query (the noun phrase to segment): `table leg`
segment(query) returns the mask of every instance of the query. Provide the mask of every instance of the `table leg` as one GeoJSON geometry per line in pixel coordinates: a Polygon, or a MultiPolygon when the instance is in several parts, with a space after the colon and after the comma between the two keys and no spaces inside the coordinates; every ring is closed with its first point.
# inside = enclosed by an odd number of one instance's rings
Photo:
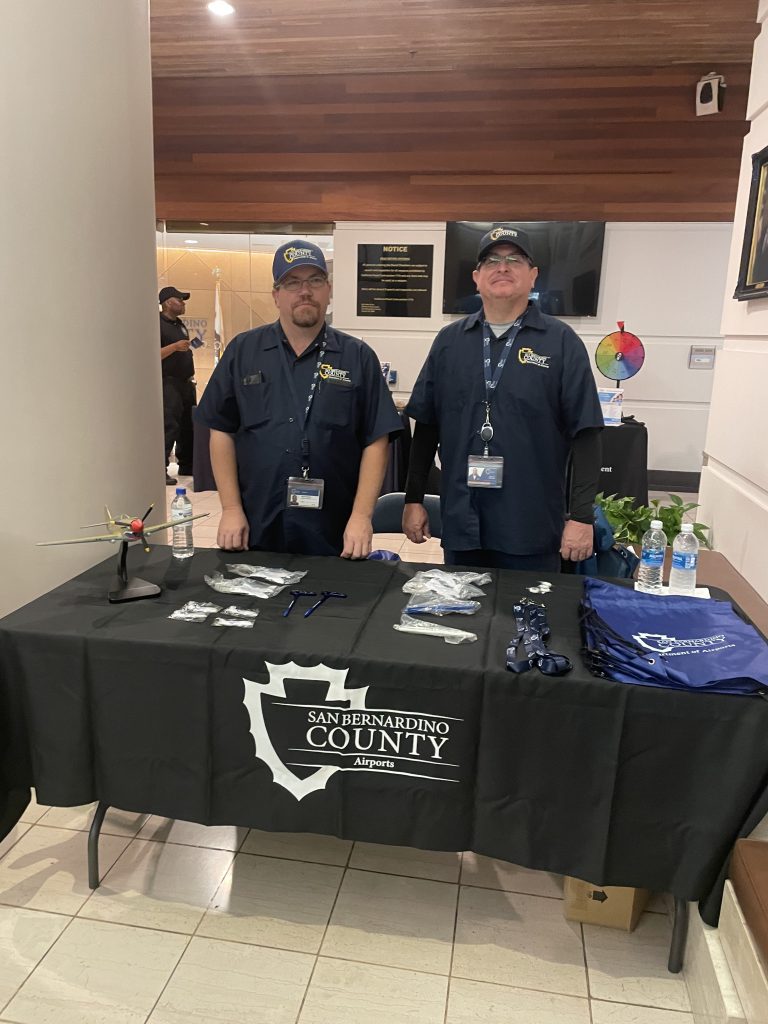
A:
{"type": "Polygon", "coordinates": [[[96,890],[100,884],[99,872],[98,843],[102,824],[109,805],[103,802],[99,802],[95,810],[88,838],[88,865],[89,887],[96,890]]]}
{"type": "Polygon", "coordinates": [[[686,900],[675,897],[674,904],[674,921],[668,963],[668,970],[672,973],[678,973],[682,970],[686,943],[689,918],[689,908],[686,900]]]}

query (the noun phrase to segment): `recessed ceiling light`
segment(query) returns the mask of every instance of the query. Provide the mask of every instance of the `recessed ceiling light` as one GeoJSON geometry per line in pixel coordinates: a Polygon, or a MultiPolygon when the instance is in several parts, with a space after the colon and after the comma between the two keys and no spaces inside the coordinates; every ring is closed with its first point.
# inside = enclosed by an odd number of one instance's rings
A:
{"type": "Polygon", "coordinates": [[[200,226],[209,226],[209,222],[199,222],[200,226]]]}
{"type": "Polygon", "coordinates": [[[198,244],[198,240],[194,239],[186,239],[185,238],[184,243],[185,244],[191,245],[198,244]]]}
{"type": "Polygon", "coordinates": [[[225,0],[212,0],[207,6],[208,10],[212,13],[219,16],[227,16],[235,13],[235,8],[225,0]]]}

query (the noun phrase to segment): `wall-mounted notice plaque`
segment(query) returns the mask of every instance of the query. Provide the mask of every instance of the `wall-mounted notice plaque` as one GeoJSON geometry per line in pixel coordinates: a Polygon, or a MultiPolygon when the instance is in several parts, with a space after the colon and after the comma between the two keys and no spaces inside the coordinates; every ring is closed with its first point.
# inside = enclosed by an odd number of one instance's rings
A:
{"type": "Polygon", "coordinates": [[[402,317],[430,318],[431,309],[434,246],[427,244],[358,244],[357,316],[402,317]]]}

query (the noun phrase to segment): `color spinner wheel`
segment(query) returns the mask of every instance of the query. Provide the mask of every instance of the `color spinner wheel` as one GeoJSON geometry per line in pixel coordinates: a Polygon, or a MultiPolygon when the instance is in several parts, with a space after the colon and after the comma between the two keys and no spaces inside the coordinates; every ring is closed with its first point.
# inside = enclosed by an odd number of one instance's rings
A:
{"type": "Polygon", "coordinates": [[[645,357],[645,352],[643,344],[637,336],[624,330],[624,322],[618,322],[619,330],[608,335],[601,340],[595,352],[595,359],[597,367],[606,378],[618,382],[632,377],[642,368],[645,357]]]}

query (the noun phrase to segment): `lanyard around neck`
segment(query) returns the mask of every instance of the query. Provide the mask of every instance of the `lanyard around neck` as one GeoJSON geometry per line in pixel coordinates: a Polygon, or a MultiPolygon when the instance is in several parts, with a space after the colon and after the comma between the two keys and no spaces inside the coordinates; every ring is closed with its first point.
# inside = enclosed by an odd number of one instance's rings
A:
{"type": "Polygon", "coordinates": [[[491,401],[500,380],[509,355],[524,321],[526,310],[515,321],[509,330],[508,336],[495,370],[491,372],[491,347],[490,326],[487,321],[483,319],[483,367],[485,386],[485,419],[479,432],[480,437],[484,444],[484,454],[487,458],[489,451],[489,444],[495,434],[491,422],[491,401]]]}
{"type": "Polygon", "coordinates": [[[282,337],[279,347],[283,372],[296,414],[297,421],[300,425],[302,432],[301,450],[302,454],[302,474],[307,479],[309,472],[309,441],[306,430],[317,387],[320,369],[325,357],[327,342],[327,327],[324,328],[317,361],[306,402],[303,411],[296,387],[293,373],[289,363],[286,349],[287,341],[282,337]]]}
{"type": "Polygon", "coordinates": [[[495,369],[491,371],[491,329],[487,320],[483,320],[483,365],[486,399],[486,405],[490,406],[492,396],[498,385],[507,362],[509,355],[524,321],[525,312],[515,320],[510,329],[501,354],[495,369]]]}

